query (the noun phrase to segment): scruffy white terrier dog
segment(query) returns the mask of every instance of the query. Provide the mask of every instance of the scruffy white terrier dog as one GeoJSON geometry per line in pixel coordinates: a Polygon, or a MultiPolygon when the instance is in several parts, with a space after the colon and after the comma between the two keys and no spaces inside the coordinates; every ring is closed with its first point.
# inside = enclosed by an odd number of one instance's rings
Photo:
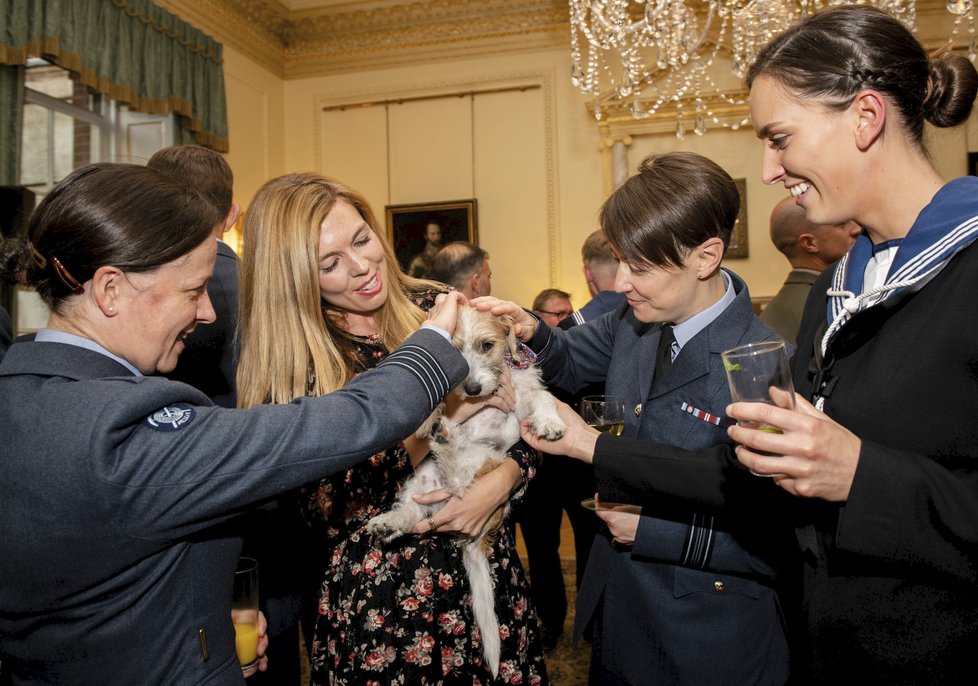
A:
{"type": "MultiPolygon", "coordinates": [[[[440,405],[416,433],[419,438],[431,437],[432,459],[424,460],[405,484],[393,509],[371,519],[367,526],[368,532],[389,541],[411,531],[416,524],[427,518],[434,529],[432,515],[445,504],[419,505],[411,496],[444,487],[459,498],[477,477],[493,469],[505,459],[507,450],[519,439],[520,421],[529,418],[535,434],[550,440],[560,439],[566,427],[557,414],[555,402],[540,380],[540,372],[532,363],[535,358],[528,348],[517,344],[511,318],[494,316],[471,307],[461,307],[452,341],[469,364],[469,375],[453,392],[462,398],[485,396],[497,390],[503,368],[509,365],[515,397],[515,412],[507,413],[493,407],[486,407],[463,423],[456,423],[444,415],[444,405],[440,405]]],[[[486,661],[495,677],[498,673],[501,646],[492,577],[486,555],[491,536],[501,524],[509,509],[508,505],[496,512],[479,535],[472,539],[459,540],[472,594],[474,619],[480,630],[486,661]]]]}

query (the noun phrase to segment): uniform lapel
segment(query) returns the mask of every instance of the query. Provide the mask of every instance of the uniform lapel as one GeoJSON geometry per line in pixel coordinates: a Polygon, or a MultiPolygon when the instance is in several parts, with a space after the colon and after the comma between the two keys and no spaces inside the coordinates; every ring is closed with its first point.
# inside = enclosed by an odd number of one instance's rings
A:
{"type": "MultiPolygon", "coordinates": [[[[635,384],[634,393],[627,396],[632,398],[645,399],[649,398],[653,379],[657,347],[660,336],[657,325],[640,325],[634,358],[637,362],[634,376],[631,382],[635,384]]],[[[626,407],[626,423],[628,415],[635,415],[631,418],[637,417],[641,413],[637,405],[633,407],[626,407]]]]}

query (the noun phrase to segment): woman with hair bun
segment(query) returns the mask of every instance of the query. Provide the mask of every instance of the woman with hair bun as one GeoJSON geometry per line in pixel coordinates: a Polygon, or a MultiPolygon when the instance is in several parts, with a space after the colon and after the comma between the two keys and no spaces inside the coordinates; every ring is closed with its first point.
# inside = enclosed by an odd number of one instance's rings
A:
{"type": "Polygon", "coordinates": [[[976,68],[962,56],[950,54],[929,58],[906,27],[879,9],[847,5],[815,14],[767,45],[748,74],[752,123],[765,145],[762,174],[765,184],[782,184],[815,224],[855,220],[864,228],[850,252],[819,278],[807,302],[794,363],[795,388],[813,404],[799,398],[794,410],[745,403],[732,406],[729,414],[740,421],[765,421],[784,430],[780,435],[732,426],[739,460],[758,473],[776,474],[776,485],[798,497],[808,635],[814,650],[810,672],[814,683],[958,683],[973,680],[973,651],[978,639],[978,596],[973,589],[978,563],[978,313],[974,305],[978,282],[978,177],[942,180],[922,145],[924,121],[945,128],[967,120],[978,90],[976,68]]]}
{"type": "Polygon", "coordinates": [[[468,371],[464,359],[447,340],[454,331],[459,298],[440,294],[427,319],[381,364],[334,392],[285,404],[236,410],[217,407],[196,388],[158,376],[172,371],[191,331],[216,319],[206,290],[218,249],[211,233],[222,217],[198,193],[145,166],[103,163],[81,167],[59,183],[34,211],[21,239],[0,241],[0,275],[34,288],[51,310],[50,320],[33,341],[12,344],[0,364],[0,459],[0,684],[207,684],[213,686],[244,684],[231,617],[232,580],[241,545],[240,514],[307,482],[344,471],[416,428],[468,371]]]}
{"type": "Polygon", "coordinates": [[[679,497],[721,509],[756,507],[766,498],[773,524],[792,516],[803,556],[803,646],[792,672],[800,684],[974,684],[974,649],[978,642],[978,449],[978,371],[978,178],[966,177],[944,182],[929,160],[923,145],[923,122],[946,128],[966,121],[978,90],[976,67],[962,57],[949,54],[929,58],[905,26],[876,8],[844,5],[816,13],[779,36],[763,49],[748,75],[752,124],[765,145],[762,174],[765,184],[782,184],[815,224],[830,224],[855,219],[864,229],[850,252],[818,279],[808,300],[794,357],[795,409],[751,403],[733,403],[726,412],[736,420],[780,427],[778,434],[735,425],[728,429],[741,464],[773,480],[748,479],[728,451],[678,454],[666,446],[596,434],[572,421],[563,440],[550,444],[524,436],[535,447],[593,462],[600,496],[607,501],[644,503],[679,497]]]}

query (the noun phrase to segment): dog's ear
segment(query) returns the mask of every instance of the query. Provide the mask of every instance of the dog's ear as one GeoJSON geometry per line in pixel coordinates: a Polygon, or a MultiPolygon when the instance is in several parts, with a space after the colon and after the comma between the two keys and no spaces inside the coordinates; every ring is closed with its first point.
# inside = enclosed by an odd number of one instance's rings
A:
{"type": "Polygon", "coordinates": [[[519,353],[517,346],[517,341],[514,329],[514,319],[508,315],[502,315],[498,318],[503,321],[506,327],[506,339],[509,350],[514,359],[518,359],[519,353]]]}

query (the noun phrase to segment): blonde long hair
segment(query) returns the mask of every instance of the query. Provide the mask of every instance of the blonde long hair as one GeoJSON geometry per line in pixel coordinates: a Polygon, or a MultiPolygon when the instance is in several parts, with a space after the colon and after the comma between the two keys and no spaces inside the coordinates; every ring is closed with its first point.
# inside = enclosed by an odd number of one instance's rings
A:
{"type": "Polygon", "coordinates": [[[376,314],[381,341],[389,350],[398,346],[425,321],[426,314],[407,297],[410,291],[426,288],[445,288],[439,284],[413,278],[403,273],[391,246],[364,197],[338,181],[313,173],[292,173],[272,180],[261,186],[246,214],[240,276],[239,321],[240,356],[237,368],[238,405],[245,408],[264,403],[287,403],[299,396],[325,394],[344,386],[355,372],[355,354],[349,334],[343,329],[343,313],[333,310],[320,298],[318,247],[322,222],[338,200],[345,200],[357,210],[382,245],[389,278],[388,297],[376,314]]]}

